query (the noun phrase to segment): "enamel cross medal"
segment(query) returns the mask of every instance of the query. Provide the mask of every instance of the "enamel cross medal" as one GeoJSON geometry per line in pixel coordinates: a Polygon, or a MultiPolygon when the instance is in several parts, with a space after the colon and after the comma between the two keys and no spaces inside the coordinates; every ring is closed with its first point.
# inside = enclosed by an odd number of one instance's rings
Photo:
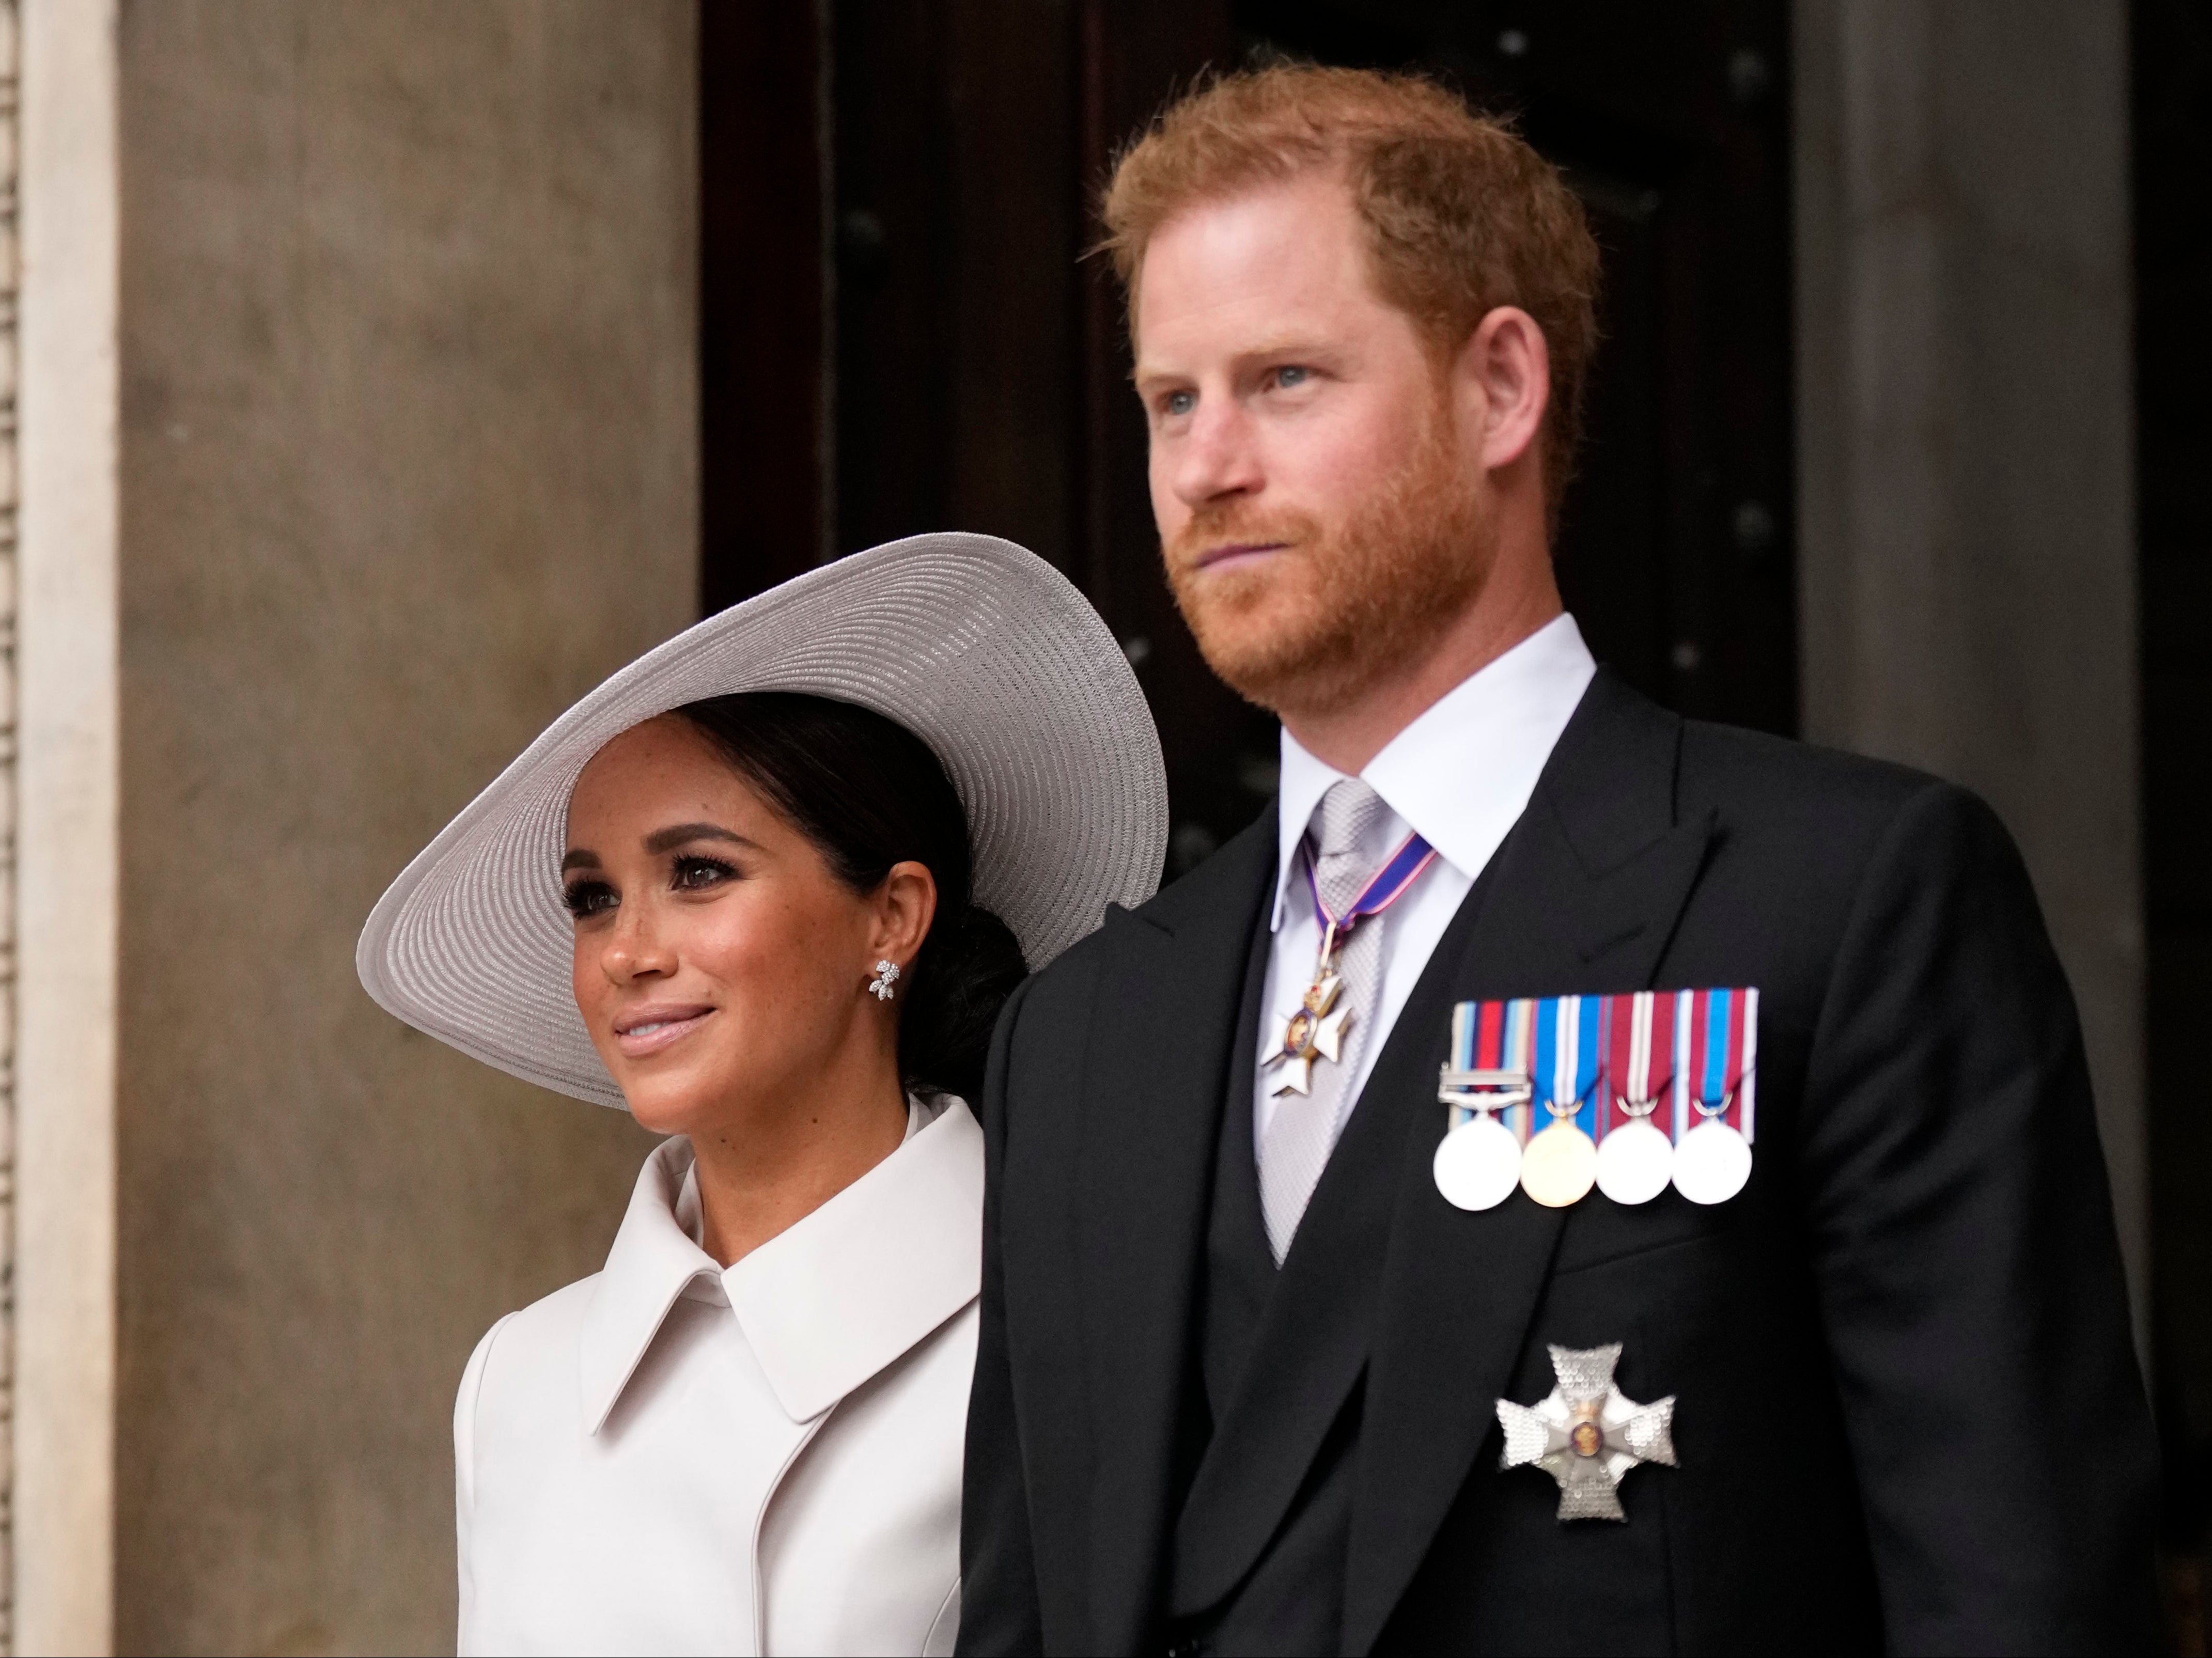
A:
{"type": "Polygon", "coordinates": [[[1341,978],[1332,970],[1337,940],[1334,922],[1324,925],[1322,944],[1313,981],[1304,992],[1299,1006],[1285,1018],[1274,1050],[1267,1064],[1285,1067],[1272,1092],[1310,1094],[1314,1062],[1339,1060],[1349,1010],[1334,1007],[1342,988],[1341,978]]]}
{"type": "Polygon", "coordinates": [[[1310,1094],[1315,1063],[1340,1061],[1351,1010],[1336,1006],[1344,985],[1335,968],[1340,944],[1358,922],[1380,913],[1406,892],[1437,855],[1428,843],[1417,834],[1409,836],[1368,882],[1341,916],[1332,914],[1320,896],[1310,852],[1303,854],[1307,883],[1322,936],[1313,976],[1297,1006],[1283,1018],[1279,1032],[1263,1067],[1281,1069],[1270,1091],[1275,1095],[1310,1094]]]}

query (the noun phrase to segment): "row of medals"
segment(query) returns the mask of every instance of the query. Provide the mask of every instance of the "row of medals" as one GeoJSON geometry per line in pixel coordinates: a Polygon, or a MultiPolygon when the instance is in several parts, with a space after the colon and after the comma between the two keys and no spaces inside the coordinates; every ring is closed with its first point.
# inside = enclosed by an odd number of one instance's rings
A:
{"type": "MultiPolygon", "coordinates": [[[[1562,1208],[1579,1201],[1595,1187],[1615,1203],[1634,1206],[1653,1199],[1670,1184],[1691,1202],[1712,1206],[1735,1197],[1748,1181],[1753,1156],[1747,1139],[1725,1120],[1733,1094],[1713,1104],[1693,1102],[1701,1120],[1676,1144],[1650,1120],[1660,1101],[1616,1099],[1623,1117],[1599,1144],[1574,1122],[1581,1102],[1547,1102],[1553,1121],[1524,1145],[1493,1113],[1531,1102],[1534,1085],[1528,1073],[1511,1071],[1458,1071],[1448,1066],[1442,1069],[1438,1099],[1470,1117],[1448,1130],[1435,1155],[1432,1173],[1441,1195],[1463,1211],[1484,1211],[1498,1206],[1517,1187],[1540,1206],[1562,1208]]],[[[1322,967],[1297,1010],[1288,1017],[1267,1065],[1285,1067],[1275,1092],[1310,1092],[1312,1067],[1318,1061],[1339,1062],[1348,1014],[1334,1006],[1341,981],[1328,970],[1328,948],[1325,943],[1322,967]]]]}
{"type": "Polygon", "coordinates": [[[1749,1177],[1753,1156],[1747,1139],[1725,1119],[1732,1095],[1712,1105],[1694,1102],[1701,1120],[1676,1144],[1650,1120],[1660,1101],[1616,1099],[1624,1118],[1597,1143],[1574,1121],[1581,1102],[1546,1102],[1553,1121],[1524,1145],[1493,1113],[1530,1102],[1534,1093],[1532,1078],[1516,1071],[1458,1071],[1446,1066],[1440,1078],[1439,1100],[1472,1115],[1449,1130],[1436,1151],[1432,1173],[1440,1194],[1462,1210],[1483,1211],[1498,1206],[1517,1187],[1540,1206],[1560,1208],[1577,1202],[1594,1187],[1615,1203],[1633,1206],[1652,1200],[1670,1184],[1689,1201],[1708,1206],[1725,1201],[1741,1192],[1749,1177]]]}

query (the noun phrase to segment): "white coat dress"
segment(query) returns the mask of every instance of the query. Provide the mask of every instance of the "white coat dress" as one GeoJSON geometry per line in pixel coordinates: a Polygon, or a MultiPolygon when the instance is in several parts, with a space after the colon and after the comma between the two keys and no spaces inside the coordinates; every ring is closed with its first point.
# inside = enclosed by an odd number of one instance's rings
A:
{"type": "Polygon", "coordinates": [[[958,1538],[965,1416],[976,1339],[983,1158],[981,1129],[961,1101],[910,1102],[908,1138],[888,1158],[807,1217],[725,1270],[700,1248],[696,1181],[688,1140],[671,1139],[647,1158],[605,1270],[501,1320],[477,1346],[463,1378],[455,1415],[461,1653],[949,1654],[959,1618],[958,1538]]]}

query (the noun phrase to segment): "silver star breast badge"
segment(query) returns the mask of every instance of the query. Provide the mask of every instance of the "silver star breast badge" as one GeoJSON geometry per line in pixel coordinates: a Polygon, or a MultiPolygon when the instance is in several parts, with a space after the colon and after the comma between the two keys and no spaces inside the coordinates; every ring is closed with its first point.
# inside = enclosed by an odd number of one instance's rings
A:
{"type": "Polygon", "coordinates": [[[1671,1439],[1672,1394],[1650,1404],[1639,1404],[1626,1397],[1613,1381],[1622,1344],[1589,1350],[1548,1348],[1558,1383],[1551,1394],[1531,1407],[1500,1398],[1496,1408],[1505,1440],[1501,1468],[1534,1465],[1553,1476],[1561,1489],[1558,1518],[1562,1521],[1581,1519],[1626,1520],[1616,1489],[1627,1470],[1644,1461],[1674,1466],[1677,1461],[1671,1439]]]}

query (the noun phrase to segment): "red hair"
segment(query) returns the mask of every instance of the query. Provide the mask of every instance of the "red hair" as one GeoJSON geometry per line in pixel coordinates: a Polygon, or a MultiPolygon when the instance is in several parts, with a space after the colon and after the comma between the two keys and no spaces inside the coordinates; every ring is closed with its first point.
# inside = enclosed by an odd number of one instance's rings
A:
{"type": "Polygon", "coordinates": [[[1528,313],[1543,331],[1550,355],[1552,393],[1544,428],[1547,495],[1555,511],[1580,434],[1583,383],[1595,343],[1599,252],[1579,202],[1558,173],[1504,119],[1476,112],[1460,96],[1419,76],[1284,63],[1216,77],[1169,106],[1119,157],[1100,204],[1107,251],[1126,288],[1133,290],[1149,241],[1164,222],[1190,207],[1318,170],[1343,177],[1366,234],[1376,292],[1413,319],[1441,352],[1456,350],[1494,307],[1512,304],[1528,313]]]}

